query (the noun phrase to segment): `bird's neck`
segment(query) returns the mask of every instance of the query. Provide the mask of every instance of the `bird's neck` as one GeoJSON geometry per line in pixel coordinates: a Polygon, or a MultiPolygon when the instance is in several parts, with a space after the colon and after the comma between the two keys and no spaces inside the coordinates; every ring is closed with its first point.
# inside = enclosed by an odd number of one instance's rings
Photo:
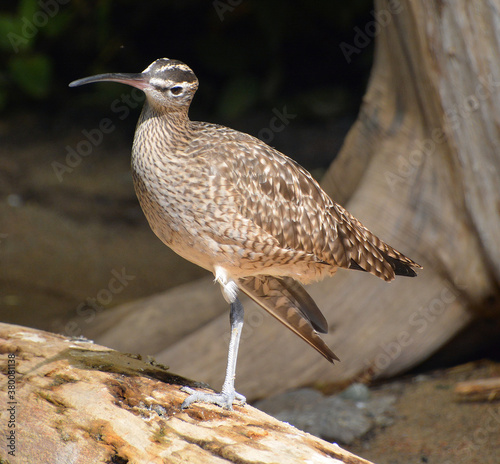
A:
{"type": "Polygon", "coordinates": [[[188,108],[169,108],[159,107],[146,101],[138,122],[137,131],[146,131],[152,139],[155,139],[163,145],[177,146],[186,142],[188,137],[190,121],[188,115],[188,108]]]}

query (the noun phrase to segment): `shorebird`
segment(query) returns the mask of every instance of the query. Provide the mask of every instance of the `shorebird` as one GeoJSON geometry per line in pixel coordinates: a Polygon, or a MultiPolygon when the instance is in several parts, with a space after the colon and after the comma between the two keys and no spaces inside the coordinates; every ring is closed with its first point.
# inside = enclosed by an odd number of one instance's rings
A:
{"type": "Polygon", "coordinates": [[[189,395],[182,404],[183,409],[195,402],[210,402],[230,410],[235,401],[245,402],[244,396],[236,392],[234,386],[238,346],[243,325],[244,309],[238,297],[239,289],[332,362],[339,359],[318,335],[328,331],[327,321],[313,300],[301,285],[333,275],[339,267],[368,272],[387,281],[393,280],[395,275],[414,276],[419,265],[379,239],[341,206],[333,201],[307,171],[291,159],[253,136],[216,124],[189,120],[188,111],[198,85],[198,79],[188,65],[176,60],[164,58],[155,61],[142,72],[133,74],[115,73],[102,74],[77,80],[71,83],[71,87],[102,81],[118,82],[141,89],[147,97],[135,132],[131,164],[135,190],[143,211],[153,231],[164,243],[181,256],[213,273],[230,308],[231,331],[225,380],[220,393],[207,393],[188,388],[184,389],[189,395]]]}

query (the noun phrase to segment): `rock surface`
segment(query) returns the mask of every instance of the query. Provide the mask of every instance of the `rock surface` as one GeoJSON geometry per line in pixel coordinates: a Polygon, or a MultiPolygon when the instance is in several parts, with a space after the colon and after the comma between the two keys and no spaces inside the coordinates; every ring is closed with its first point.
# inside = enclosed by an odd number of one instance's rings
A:
{"type": "Polygon", "coordinates": [[[292,463],[296,462],[369,464],[369,462],[330,444],[281,422],[250,406],[235,406],[235,411],[226,411],[212,405],[196,405],[183,412],[179,407],[186,395],[179,390],[182,385],[194,385],[192,381],[170,374],[164,367],[96,345],[87,340],[73,339],[19,326],[0,324],[1,402],[0,418],[2,425],[11,420],[15,425],[10,456],[5,446],[0,447],[0,462],[50,464],[60,463],[85,464],[91,463],[152,464],[185,462],[194,463],[292,463]],[[11,415],[5,406],[9,400],[14,408],[11,415]]]}
{"type": "Polygon", "coordinates": [[[356,439],[363,436],[377,425],[383,426],[392,424],[393,406],[396,400],[395,395],[388,395],[372,398],[367,387],[360,384],[354,384],[343,392],[334,396],[325,396],[316,390],[307,388],[287,392],[265,399],[253,405],[280,420],[287,422],[302,430],[329,441],[350,444],[356,439]]]}

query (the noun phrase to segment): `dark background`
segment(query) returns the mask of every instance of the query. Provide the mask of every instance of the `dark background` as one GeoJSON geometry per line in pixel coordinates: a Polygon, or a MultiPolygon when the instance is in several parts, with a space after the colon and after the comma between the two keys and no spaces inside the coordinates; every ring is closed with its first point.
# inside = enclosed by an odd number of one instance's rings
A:
{"type": "MultiPolygon", "coordinates": [[[[253,123],[260,113],[268,114],[272,108],[281,108],[285,105],[305,123],[335,120],[345,131],[357,112],[367,80],[372,60],[372,39],[359,54],[353,54],[348,61],[340,47],[341,43],[353,44],[357,25],[362,28],[371,20],[372,1],[335,2],[324,0],[288,2],[283,0],[231,0],[135,1],[23,0],[19,2],[4,2],[0,16],[0,110],[4,119],[25,111],[44,114],[39,123],[46,134],[57,120],[56,129],[62,131],[65,122],[77,122],[95,112],[102,116],[109,108],[111,101],[123,92],[123,87],[114,85],[90,86],[84,90],[68,89],[67,84],[74,79],[103,72],[139,72],[159,57],[177,58],[193,68],[201,83],[191,114],[193,119],[208,120],[248,131],[263,122],[253,123]]],[[[328,158],[312,160],[309,167],[328,165],[336,151],[335,146],[328,158]]],[[[122,129],[128,132],[135,122],[126,120],[122,129]]]]}

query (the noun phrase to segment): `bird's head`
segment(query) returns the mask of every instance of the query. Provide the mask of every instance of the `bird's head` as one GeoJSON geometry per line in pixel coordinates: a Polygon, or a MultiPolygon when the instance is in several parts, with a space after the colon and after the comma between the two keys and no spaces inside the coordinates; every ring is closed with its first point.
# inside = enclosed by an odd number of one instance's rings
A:
{"type": "Polygon", "coordinates": [[[192,99],[198,87],[198,80],[192,70],[181,61],[162,58],[155,61],[150,65],[141,73],[130,74],[124,73],[113,73],[101,74],[77,80],[70,83],[69,86],[73,87],[94,82],[109,81],[123,83],[140,89],[144,91],[150,104],[156,107],[171,110],[189,107],[192,99]]]}

